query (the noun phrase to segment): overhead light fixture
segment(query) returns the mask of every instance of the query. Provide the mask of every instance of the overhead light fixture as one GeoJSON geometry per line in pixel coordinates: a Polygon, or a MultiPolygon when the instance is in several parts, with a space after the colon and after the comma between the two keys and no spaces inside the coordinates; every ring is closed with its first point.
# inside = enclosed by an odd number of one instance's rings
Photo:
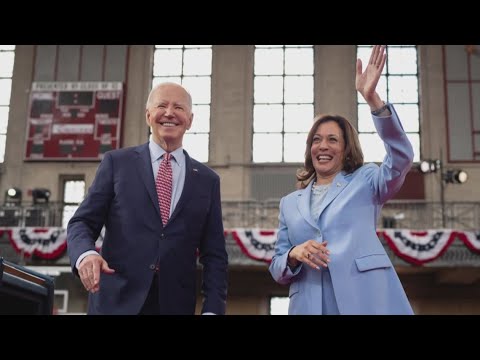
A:
{"type": "Polygon", "coordinates": [[[420,172],[424,174],[433,173],[439,171],[442,179],[445,183],[458,184],[462,184],[466,182],[468,178],[468,174],[464,170],[456,169],[448,170],[444,172],[443,169],[441,160],[435,159],[437,160],[423,160],[418,164],[418,168],[420,172]]]}
{"type": "Polygon", "coordinates": [[[15,187],[10,187],[12,188],[7,189],[5,193],[5,205],[18,205],[21,203],[22,199],[22,192],[19,188],[15,187]]]}
{"type": "Polygon", "coordinates": [[[49,202],[49,198],[51,194],[50,190],[43,188],[36,188],[32,190],[31,194],[33,199],[33,203],[36,204],[47,203],[49,202]]]}
{"type": "Polygon", "coordinates": [[[443,178],[446,183],[452,183],[452,184],[456,183],[461,184],[465,183],[468,179],[468,175],[465,171],[461,170],[447,170],[443,178]]]}
{"type": "Polygon", "coordinates": [[[442,149],[440,149],[440,159],[432,160],[429,159],[420,161],[418,168],[420,172],[424,174],[436,172],[439,171],[440,183],[440,199],[442,211],[442,227],[445,227],[447,224],[447,220],[445,208],[445,186],[448,184],[462,184],[466,182],[468,178],[468,175],[466,171],[459,169],[451,169],[444,171],[442,157],[442,149]]]}
{"type": "Polygon", "coordinates": [[[441,165],[440,164],[440,160],[424,160],[420,162],[418,167],[420,171],[421,172],[425,174],[428,173],[437,172],[441,165]]]}

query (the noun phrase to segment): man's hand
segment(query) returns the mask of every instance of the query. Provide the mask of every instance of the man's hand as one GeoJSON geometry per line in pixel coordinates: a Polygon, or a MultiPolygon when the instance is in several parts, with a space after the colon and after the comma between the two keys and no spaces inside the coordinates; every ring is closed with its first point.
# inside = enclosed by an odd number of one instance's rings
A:
{"type": "Polygon", "coordinates": [[[85,257],[80,263],[78,268],[78,272],[83,285],[87,291],[94,293],[98,291],[99,287],[100,273],[101,271],[108,274],[113,274],[116,270],[109,268],[107,263],[100,255],[92,254],[85,257]]]}

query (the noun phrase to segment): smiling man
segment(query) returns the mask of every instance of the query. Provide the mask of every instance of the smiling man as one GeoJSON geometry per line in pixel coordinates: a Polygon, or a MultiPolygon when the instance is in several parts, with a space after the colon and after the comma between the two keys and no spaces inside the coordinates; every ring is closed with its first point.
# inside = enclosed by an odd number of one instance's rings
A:
{"type": "Polygon", "coordinates": [[[190,157],[182,147],[183,135],[191,127],[193,119],[191,96],[186,89],[176,83],[162,83],[153,88],[146,103],[146,121],[152,132],[150,141],[142,145],[108,152],[103,159],[87,196],[70,221],[67,230],[68,250],[74,274],[79,276],[85,288],[89,293],[88,314],[131,314],[150,315],[173,314],[194,314],[196,303],[196,282],[197,254],[203,267],[202,290],[204,297],[202,314],[224,314],[226,305],[228,257],[226,251],[221,209],[219,176],[208,167],[190,157]],[[95,242],[103,226],[107,229],[100,254],[95,251],[95,242]]]}

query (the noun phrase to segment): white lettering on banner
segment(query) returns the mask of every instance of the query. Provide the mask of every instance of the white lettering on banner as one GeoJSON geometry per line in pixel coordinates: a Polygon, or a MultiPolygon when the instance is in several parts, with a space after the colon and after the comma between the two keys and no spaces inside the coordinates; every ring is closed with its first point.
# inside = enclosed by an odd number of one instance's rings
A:
{"type": "Polygon", "coordinates": [[[98,92],[97,95],[97,99],[118,99],[120,96],[120,92],[118,91],[112,91],[108,92],[98,92]]]}
{"type": "Polygon", "coordinates": [[[104,91],[121,91],[123,86],[121,82],[33,82],[32,85],[32,91],[43,91],[47,90],[56,91],[95,91],[99,90],[104,91]]]}
{"type": "Polygon", "coordinates": [[[52,133],[55,134],[92,134],[94,131],[94,125],[92,124],[54,124],[52,127],[52,133]]]}

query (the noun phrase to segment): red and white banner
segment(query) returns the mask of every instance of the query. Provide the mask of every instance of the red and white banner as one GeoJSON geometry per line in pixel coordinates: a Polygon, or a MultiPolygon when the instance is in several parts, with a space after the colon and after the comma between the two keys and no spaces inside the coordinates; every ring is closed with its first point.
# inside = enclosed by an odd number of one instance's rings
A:
{"type": "MultiPolygon", "coordinates": [[[[385,241],[397,256],[414,265],[422,265],[438,258],[445,252],[455,239],[460,240],[472,251],[480,254],[480,231],[459,231],[448,229],[427,230],[393,229],[387,229],[377,232],[379,237],[383,237],[385,241]]],[[[54,260],[59,258],[65,253],[67,246],[65,229],[53,227],[40,228],[30,227],[6,227],[0,229],[0,236],[7,236],[16,251],[26,257],[35,256],[42,259],[54,260]]],[[[275,252],[275,243],[277,239],[277,229],[239,228],[225,229],[226,237],[230,234],[245,255],[255,260],[270,263],[275,252]]],[[[98,251],[101,248],[105,230],[103,229],[95,245],[98,251]]]]}
{"type": "Polygon", "coordinates": [[[422,231],[402,229],[387,229],[380,233],[384,238],[387,243],[397,256],[408,262],[416,265],[420,265],[432,261],[441,256],[455,239],[457,232],[450,230],[428,230],[422,231]]]}
{"type": "Polygon", "coordinates": [[[256,229],[234,228],[226,231],[226,233],[230,232],[233,238],[242,250],[244,254],[255,260],[270,262],[274,254],[275,243],[277,238],[277,229],[256,229]]]}
{"type": "Polygon", "coordinates": [[[472,251],[480,253],[480,231],[455,231],[456,236],[462,241],[463,241],[468,248],[472,251]]]}
{"type": "Polygon", "coordinates": [[[26,257],[30,257],[33,255],[39,258],[46,259],[58,259],[65,251],[67,246],[66,237],[66,230],[62,228],[50,227],[45,228],[23,227],[11,227],[7,228],[0,228],[0,236],[7,235],[12,245],[16,251],[26,257]]]}
{"type": "MultiPolygon", "coordinates": [[[[433,261],[442,255],[456,238],[461,241],[472,251],[480,253],[480,231],[456,231],[448,229],[428,230],[388,229],[381,231],[377,231],[378,236],[383,238],[396,255],[405,261],[415,265],[421,265],[433,261]]],[[[267,262],[271,262],[274,253],[277,231],[276,229],[257,229],[235,228],[225,232],[231,234],[233,238],[241,248],[243,253],[253,259],[267,262]]]]}

